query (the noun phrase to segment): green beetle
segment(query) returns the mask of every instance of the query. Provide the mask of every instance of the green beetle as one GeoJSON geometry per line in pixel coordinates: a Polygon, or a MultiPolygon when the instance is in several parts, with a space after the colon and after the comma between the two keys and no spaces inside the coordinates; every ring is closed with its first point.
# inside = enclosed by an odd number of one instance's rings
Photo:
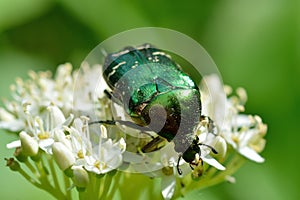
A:
{"type": "MultiPolygon", "coordinates": [[[[179,157],[177,165],[178,174],[183,174],[179,167],[179,162],[182,157],[191,167],[198,164],[196,160],[196,154],[201,154],[200,145],[208,146],[216,154],[215,149],[205,144],[199,143],[198,137],[194,135],[194,131],[202,117],[201,114],[201,106],[200,93],[198,87],[190,77],[180,69],[179,65],[174,62],[168,54],[148,44],[134,48],[129,46],[118,52],[107,55],[103,68],[103,76],[112,92],[108,94],[113,101],[123,107],[125,111],[131,118],[133,122],[118,121],[119,123],[143,130],[153,131],[168,141],[173,141],[175,145],[175,151],[179,153],[179,157]]],[[[117,121],[100,121],[100,123],[108,123],[113,124],[117,121]]]]}

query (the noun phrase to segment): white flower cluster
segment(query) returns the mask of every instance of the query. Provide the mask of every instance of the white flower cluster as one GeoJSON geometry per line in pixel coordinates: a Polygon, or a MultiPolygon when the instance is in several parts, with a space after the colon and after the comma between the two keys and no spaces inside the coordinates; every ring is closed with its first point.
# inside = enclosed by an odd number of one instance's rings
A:
{"type": "Polygon", "coordinates": [[[47,112],[47,108],[51,105],[54,105],[64,112],[66,116],[69,115],[72,109],[73,101],[73,97],[72,95],[74,80],[72,72],[72,67],[69,63],[58,67],[57,72],[55,77],[53,77],[50,71],[36,73],[30,70],[29,75],[30,79],[25,81],[17,77],[16,84],[10,87],[13,100],[11,101],[4,101],[5,109],[0,107],[0,128],[10,130],[8,131],[16,132],[30,129],[29,115],[32,116],[38,116],[44,118],[47,112]]]}
{"type": "Polygon", "coordinates": [[[242,114],[247,98],[246,91],[240,88],[236,91],[237,95],[232,95],[232,88],[222,85],[218,77],[213,75],[204,77],[200,87],[202,106],[202,114],[210,117],[203,117],[195,131],[194,135],[198,137],[201,151],[196,156],[195,163],[202,163],[191,167],[182,158],[179,164],[183,174],[179,175],[177,171],[178,154],[174,149],[174,143],[167,143],[160,151],[159,158],[153,161],[148,155],[129,152],[124,150],[129,149],[138,150],[138,142],[132,139],[131,135],[136,135],[129,133],[125,139],[119,136],[112,138],[115,133],[115,128],[98,125],[94,127],[89,125],[90,118],[95,119],[112,119],[111,101],[102,93],[107,86],[103,79],[97,82],[101,67],[97,66],[89,67],[85,62],[80,71],[73,72],[71,64],[59,65],[54,79],[50,72],[29,73],[30,79],[26,81],[17,78],[16,85],[11,86],[13,100],[4,102],[6,108],[0,108],[0,128],[13,132],[19,133],[19,140],[7,144],[7,148],[18,148],[23,155],[33,157],[42,152],[53,157],[61,171],[72,170],[73,174],[73,183],[78,187],[86,187],[89,183],[89,172],[96,174],[105,174],[121,166],[125,163],[132,165],[126,169],[132,169],[136,172],[147,174],[148,176],[161,178],[161,186],[162,194],[165,199],[171,199],[178,188],[178,180],[182,179],[186,190],[189,184],[193,187],[198,186],[190,179],[201,178],[202,174],[206,173],[203,179],[204,183],[211,180],[215,183],[226,180],[231,174],[226,170],[229,165],[226,161],[231,151],[236,152],[244,157],[257,162],[261,162],[265,160],[258,154],[264,149],[265,143],[264,137],[267,130],[260,117],[242,114]]]}
{"type": "MultiPolygon", "coordinates": [[[[11,86],[14,101],[5,101],[5,109],[1,107],[0,114],[0,128],[15,132],[19,132],[20,139],[11,143],[7,144],[7,148],[21,148],[22,153],[27,156],[34,156],[38,154],[39,149],[53,156],[61,170],[65,170],[71,167],[75,169],[82,167],[88,171],[98,174],[106,173],[119,167],[122,163],[122,154],[126,148],[125,142],[122,138],[118,141],[114,141],[107,137],[106,128],[103,126],[97,130],[91,133],[88,123],[89,119],[86,117],[74,118],[74,114],[79,112],[73,109],[73,90],[76,77],[78,77],[78,73],[72,71],[72,67],[69,63],[58,67],[56,75],[53,79],[50,72],[42,72],[38,73],[30,72],[29,75],[31,79],[26,81],[17,78],[16,85],[11,86]],[[91,139],[91,134],[95,137],[91,139]]],[[[78,83],[81,87],[88,86],[88,82],[92,75],[95,75],[94,70],[100,69],[96,66],[92,68],[85,66],[84,69],[85,74],[81,76],[80,83],[78,83]]],[[[90,109],[92,100],[91,97],[82,102],[81,111],[90,109]]],[[[90,92],[87,87],[85,91],[90,92]]]]}
{"type": "Polygon", "coordinates": [[[220,136],[224,138],[229,145],[242,155],[249,159],[259,163],[263,162],[265,160],[259,154],[264,148],[266,142],[264,138],[266,134],[267,130],[266,124],[263,124],[261,118],[255,114],[255,116],[243,114],[240,112],[244,112],[245,108],[244,106],[247,100],[247,96],[246,92],[243,88],[239,88],[235,91],[237,95],[232,95],[232,88],[228,86],[223,87],[217,76],[212,75],[204,78],[202,82],[202,93],[204,114],[214,119],[216,124],[217,124],[220,136]],[[222,92],[225,91],[227,98],[222,97],[222,92]],[[209,101],[209,97],[214,100],[214,105],[209,101]],[[208,91],[208,88],[214,88],[208,91]]]}

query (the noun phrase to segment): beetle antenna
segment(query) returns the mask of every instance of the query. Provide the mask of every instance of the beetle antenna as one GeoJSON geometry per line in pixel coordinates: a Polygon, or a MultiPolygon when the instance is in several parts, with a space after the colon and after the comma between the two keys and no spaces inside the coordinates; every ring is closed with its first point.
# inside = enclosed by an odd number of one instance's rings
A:
{"type": "Polygon", "coordinates": [[[202,143],[198,143],[198,145],[206,146],[207,147],[211,149],[214,154],[218,154],[217,150],[213,147],[209,145],[202,143]]]}

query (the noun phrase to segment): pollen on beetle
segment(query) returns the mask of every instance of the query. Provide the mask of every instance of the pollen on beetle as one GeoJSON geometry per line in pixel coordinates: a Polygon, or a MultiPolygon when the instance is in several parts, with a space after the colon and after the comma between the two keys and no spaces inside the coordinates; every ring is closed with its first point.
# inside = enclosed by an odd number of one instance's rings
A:
{"type": "Polygon", "coordinates": [[[188,90],[183,90],[181,93],[182,96],[184,97],[188,97],[189,96],[191,92],[188,90]]]}

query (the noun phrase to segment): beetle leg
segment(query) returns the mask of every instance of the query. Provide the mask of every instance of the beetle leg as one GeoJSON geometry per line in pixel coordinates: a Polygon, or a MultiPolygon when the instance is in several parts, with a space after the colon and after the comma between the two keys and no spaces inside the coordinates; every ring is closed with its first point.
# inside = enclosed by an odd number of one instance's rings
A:
{"type": "Polygon", "coordinates": [[[182,153],[180,153],[179,156],[177,163],[177,167],[176,165],[179,176],[180,175],[182,175],[182,171],[179,166],[180,160],[182,157],[182,153]]]}
{"type": "Polygon", "coordinates": [[[104,92],[104,93],[110,100],[112,97],[112,92],[109,92],[109,91],[105,89],[104,92]]]}
{"type": "Polygon", "coordinates": [[[122,125],[124,125],[128,127],[143,131],[150,131],[152,130],[147,127],[144,127],[137,125],[134,123],[130,121],[114,120],[97,120],[99,121],[94,121],[89,123],[89,125],[97,124],[101,123],[99,124],[115,125],[117,124],[115,123],[118,123],[122,125]]]}
{"type": "MultiPolygon", "coordinates": [[[[199,146],[199,152],[198,153],[200,159],[201,156],[201,148],[199,146]]],[[[197,145],[202,145],[200,144],[199,144],[197,145]]]]}
{"type": "Polygon", "coordinates": [[[161,148],[162,147],[158,145],[165,141],[166,140],[162,138],[158,136],[159,137],[156,137],[148,143],[143,147],[142,148],[142,152],[147,153],[147,152],[151,152],[157,150],[161,148]]]}
{"type": "Polygon", "coordinates": [[[190,163],[189,164],[191,169],[194,170],[195,167],[199,166],[199,162],[200,163],[202,167],[203,165],[203,161],[200,157],[199,159],[195,160],[190,163]]]}
{"type": "Polygon", "coordinates": [[[101,124],[114,125],[116,124],[116,121],[112,120],[101,120],[97,121],[94,121],[89,123],[89,125],[97,124],[101,124]]]}
{"type": "Polygon", "coordinates": [[[144,134],[150,137],[152,138],[150,139],[155,139],[155,137],[148,132],[141,131],[140,134],[144,134]]]}
{"type": "MultiPolygon", "coordinates": [[[[193,171],[194,169],[194,168],[190,162],[189,164],[190,167],[193,171]]],[[[194,162],[193,164],[195,165],[194,162]]]]}
{"type": "Polygon", "coordinates": [[[122,125],[124,125],[128,127],[143,131],[150,131],[152,130],[147,127],[145,127],[137,125],[134,123],[130,121],[127,121],[117,120],[114,122],[117,122],[122,125]]]}

